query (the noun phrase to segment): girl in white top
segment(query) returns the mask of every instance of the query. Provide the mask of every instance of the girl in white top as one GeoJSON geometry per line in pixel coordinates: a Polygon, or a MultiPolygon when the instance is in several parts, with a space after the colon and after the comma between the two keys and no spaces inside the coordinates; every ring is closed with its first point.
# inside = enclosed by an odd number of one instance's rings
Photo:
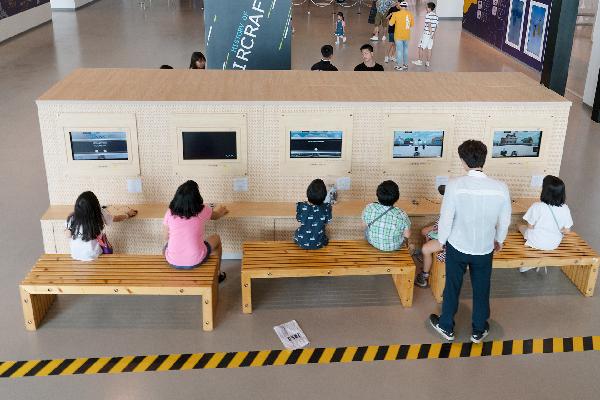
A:
{"type": "MultiPolygon", "coordinates": [[[[573,222],[569,208],[565,203],[566,198],[565,185],[560,178],[549,175],[544,178],[540,200],[531,206],[523,218],[528,224],[519,226],[519,230],[523,235],[526,241],[525,245],[540,250],[555,250],[560,244],[564,235],[570,232],[573,222]]],[[[532,268],[520,268],[522,273],[532,268]]]]}
{"type": "Polygon", "coordinates": [[[113,216],[105,210],[101,208],[98,200],[94,193],[90,191],[86,191],[78,197],[75,204],[73,213],[67,218],[65,234],[70,239],[71,258],[82,261],[93,261],[102,253],[102,249],[97,239],[102,233],[106,225],[133,217],[137,214],[137,210],[128,210],[126,214],[113,216]]]}

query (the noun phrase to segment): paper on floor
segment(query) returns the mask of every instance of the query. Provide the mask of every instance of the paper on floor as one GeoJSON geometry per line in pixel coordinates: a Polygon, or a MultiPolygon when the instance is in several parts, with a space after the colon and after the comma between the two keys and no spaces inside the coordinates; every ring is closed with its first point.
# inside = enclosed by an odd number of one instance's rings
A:
{"type": "Polygon", "coordinates": [[[287,349],[298,349],[306,346],[310,343],[304,333],[295,320],[293,320],[274,327],[276,333],[283,344],[287,349]]]}

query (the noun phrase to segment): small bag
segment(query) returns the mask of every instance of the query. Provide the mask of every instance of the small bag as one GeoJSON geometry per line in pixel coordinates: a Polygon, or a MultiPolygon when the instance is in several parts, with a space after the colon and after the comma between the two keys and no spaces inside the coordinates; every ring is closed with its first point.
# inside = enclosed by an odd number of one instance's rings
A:
{"type": "Polygon", "coordinates": [[[548,207],[552,215],[556,226],[558,230],[561,235],[561,237],[564,237],[562,230],[559,225],[556,217],[550,205],[547,204],[548,207]]]}
{"type": "Polygon", "coordinates": [[[368,21],[369,24],[373,24],[375,23],[375,19],[377,12],[377,5],[376,0],[372,1],[372,5],[369,12],[368,21]]]}
{"type": "Polygon", "coordinates": [[[102,254],[113,254],[113,248],[108,239],[105,233],[101,233],[97,238],[98,243],[100,246],[102,250],[102,254]]]}

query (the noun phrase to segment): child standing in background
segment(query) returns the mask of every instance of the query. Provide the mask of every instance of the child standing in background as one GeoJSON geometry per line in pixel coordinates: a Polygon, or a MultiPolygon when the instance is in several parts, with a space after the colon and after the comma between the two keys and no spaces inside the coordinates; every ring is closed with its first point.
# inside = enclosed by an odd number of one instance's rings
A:
{"type": "Polygon", "coordinates": [[[340,41],[340,37],[342,39],[344,44],[346,41],[346,25],[343,13],[338,11],[337,15],[336,28],[335,34],[336,38],[336,45],[339,45],[340,41]]]}
{"type": "Polygon", "coordinates": [[[297,202],[296,218],[301,224],[294,234],[294,240],[301,248],[308,249],[318,249],[328,245],[328,239],[325,229],[326,224],[332,220],[332,209],[331,204],[325,202],[327,195],[327,189],[325,183],[320,179],[314,179],[307,188],[307,196],[308,202],[297,202]]]}
{"type": "MultiPolygon", "coordinates": [[[[539,202],[534,203],[528,210],[523,218],[528,224],[519,226],[519,230],[526,241],[525,245],[540,250],[555,250],[560,245],[564,234],[568,234],[573,223],[569,207],[565,204],[566,198],[565,184],[560,178],[549,175],[544,178],[539,202]]],[[[530,267],[521,267],[519,272],[525,272],[531,269],[530,267]]]]}
{"type": "Polygon", "coordinates": [[[435,34],[437,30],[438,22],[438,17],[435,12],[436,4],[430,1],[427,5],[427,13],[425,17],[424,31],[418,47],[419,53],[419,59],[412,62],[414,65],[422,66],[424,60],[426,68],[430,67],[431,56],[435,34]]]}

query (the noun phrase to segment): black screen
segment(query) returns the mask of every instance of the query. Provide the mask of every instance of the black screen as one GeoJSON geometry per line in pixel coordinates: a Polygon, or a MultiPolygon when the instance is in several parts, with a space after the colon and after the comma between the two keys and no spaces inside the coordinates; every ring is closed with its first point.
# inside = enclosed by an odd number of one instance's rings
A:
{"type": "Polygon", "coordinates": [[[226,132],[182,132],[183,146],[183,160],[219,160],[217,159],[230,160],[237,159],[236,131],[226,132]]]}

